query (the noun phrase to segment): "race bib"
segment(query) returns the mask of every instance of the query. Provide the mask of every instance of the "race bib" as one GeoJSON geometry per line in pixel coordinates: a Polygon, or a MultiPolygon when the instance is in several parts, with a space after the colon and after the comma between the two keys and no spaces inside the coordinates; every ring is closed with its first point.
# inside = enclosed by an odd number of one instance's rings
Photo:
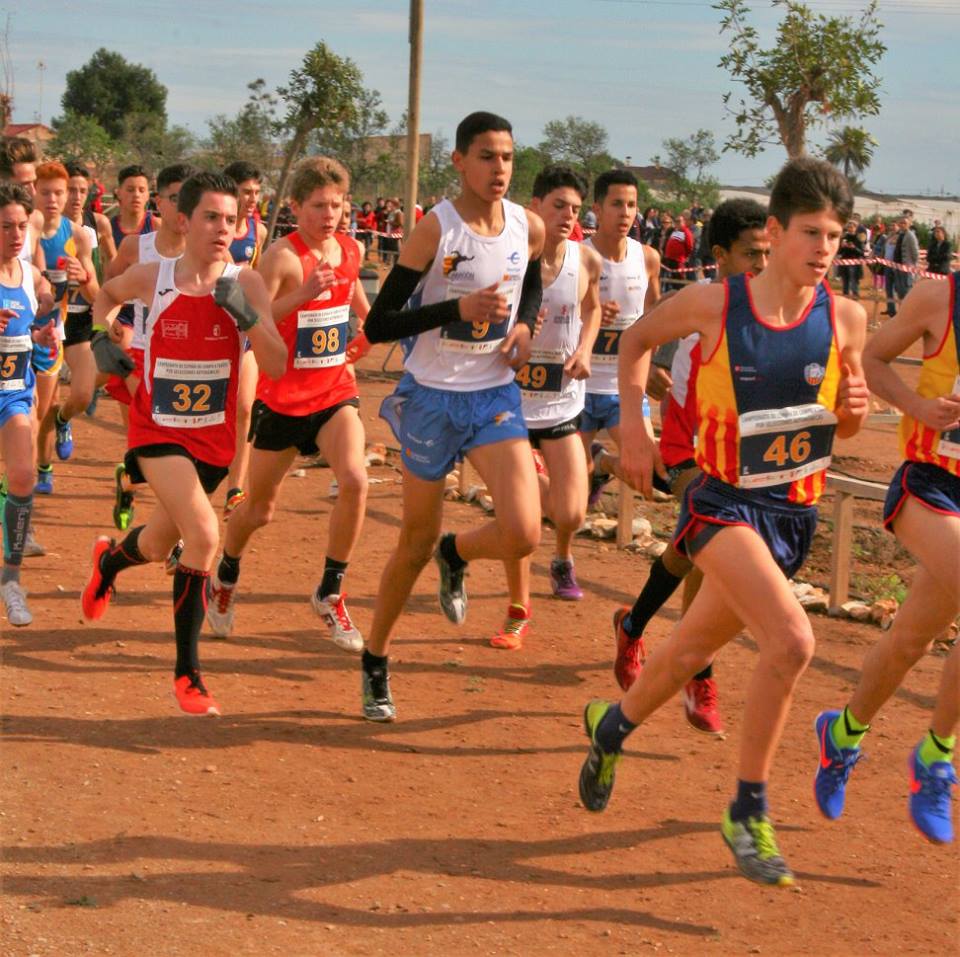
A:
{"type": "MultiPolygon", "coordinates": [[[[476,354],[484,354],[496,351],[506,336],[510,319],[498,323],[484,322],[469,323],[458,321],[447,324],[440,329],[440,341],[442,349],[449,351],[476,354]]],[[[500,282],[496,292],[507,299],[508,307],[512,313],[518,285],[517,280],[505,279],[500,282]]],[[[451,283],[447,288],[447,300],[461,298],[477,291],[476,286],[467,286],[451,283]]]]}
{"type": "Polygon", "coordinates": [[[19,336],[0,336],[0,392],[7,391],[20,391],[26,388],[26,376],[33,347],[32,337],[28,334],[19,336]]]}
{"type": "Polygon", "coordinates": [[[523,392],[542,396],[550,394],[558,395],[562,392],[564,360],[563,352],[559,350],[533,350],[528,362],[518,370],[515,380],[523,392]]]}
{"type": "Polygon", "coordinates": [[[230,359],[210,361],[174,360],[160,358],[156,361],[152,381],[152,418],[159,425],[180,428],[200,428],[224,423],[231,369],[230,359]]]}
{"type": "Polygon", "coordinates": [[[611,325],[600,328],[592,350],[592,362],[595,367],[599,365],[604,368],[615,367],[618,360],[620,341],[623,332],[635,322],[635,318],[625,319],[619,318],[611,325]]]}
{"type": "MultiPolygon", "coordinates": [[[[960,459],[960,426],[958,428],[942,432],[937,448],[938,455],[953,459],[960,459]]],[[[960,395],[960,376],[956,377],[952,393],[960,395]]]]}
{"type": "Polygon", "coordinates": [[[298,369],[312,369],[332,367],[345,364],[346,359],[345,354],[348,335],[349,305],[344,305],[325,309],[301,310],[297,312],[297,329],[293,368],[298,369]]]}
{"type": "Polygon", "coordinates": [[[740,444],[740,472],[738,484],[740,488],[760,488],[780,485],[804,478],[825,469],[831,461],[832,445],[838,417],[818,403],[775,410],[761,410],[742,414],[739,418],[740,444]]]}

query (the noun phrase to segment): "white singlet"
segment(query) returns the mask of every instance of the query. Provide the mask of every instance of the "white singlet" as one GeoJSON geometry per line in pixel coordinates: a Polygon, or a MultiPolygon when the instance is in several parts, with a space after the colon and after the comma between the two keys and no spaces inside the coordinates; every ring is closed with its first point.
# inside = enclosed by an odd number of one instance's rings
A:
{"type": "MultiPolygon", "coordinates": [[[[164,257],[156,250],[156,243],[157,231],[139,235],[138,264],[157,262],[173,262],[180,257],[164,257]]],[[[133,300],[134,314],[133,334],[130,344],[132,348],[143,349],[145,345],[145,331],[149,309],[140,299],[133,300]]]]}
{"type": "MultiPolygon", "coordinates": [[[[599,290],[601,304],[613,300],[618,303],[620,310],[618,317],[611,325],[601,325],[594,348],[591,363],[591,375],[586,384],[586,392],[590,394],[618,395],[617,366],[621,334],[643,315],[648,279],[642,243],[626,237],[626,254],[623,260],[618,262],[603,258],[599,290]]],[[[592,238],[584,242],[596,251],[592,238]]]]}
{"type": "Polygon", "coordinates": [[[403,340],[404,365],[420,385],[432,388],[465,392],[501,386],[511,382],[515,374],[498,350],[516,320],[523,277],[528,263],[528,224],[524,208],[507,200],[501,201],[505,226],[498,236],[481,236],[464,223],[451,201],[444,199],[431,212],[439,221],[441,234],[435,258],[408,303],[414,308],[464,296],[497,282],[510,305],[510,318],[502,323],[468,323],[457,321],[403,340]]]}
{"type": "Polygon", "coordinates": [[[547,311],[540,333],[533,340],[530,360],[516,375],[521,391],[524,418],[529,428],[549,428],[575,418],[584,408],[585,380],[574,380],[563,372],[563,367],[579,346],[582,325],[580,313],[580,245],[567,239],[562,266],[556,277],[543,291],[542,305],[547,311]]]}

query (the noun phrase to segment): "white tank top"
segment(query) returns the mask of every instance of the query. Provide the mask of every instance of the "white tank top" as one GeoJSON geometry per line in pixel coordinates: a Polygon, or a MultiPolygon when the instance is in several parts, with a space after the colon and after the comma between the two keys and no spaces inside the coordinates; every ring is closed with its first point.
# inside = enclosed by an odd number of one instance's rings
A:
{"type": "Polygon", "coordinates": [[[563,366],[578,348],[582,325],[580,313],[580,245],[567,239],[562,265],[556,277],[543,291],[542,306],[547,310],[542,327],[533,341],[530,361],[516,374],[521,390],[523,415],[530,428],[549,428],[576,417],[584,407],[585,381],[572,379],[563,372],[563,366]]]}
{"type": "Polygon", "coordinates": [[[27,264],[31,264],[34,244],[35,242],[29,223],[27,224],[24,243],[18,255],[18,259],[27,264]]]}
{"type": "Polygon", "coordinates": [[[466,225],[451,202],[445,199],[430,212],[439,220],[441,234],[436,256],[410,300],[410,307],[432,304],[466,295],[497,282],[510,305],[510,319],[498,324],[454,322],[442,327],[402,340],[405,367],[421,385],[444,390],[465,392],[505,385],[513,381],[514,373],[498,350],[516,320],[523,277],[528,263],[528,224],[524,208],[507,200],[502,201],[505,226],[498,236],[480,236],[466,225]]]}
{"type": "MultiPolygon", "coordinates": [[[[623,331],[631,326],[643,313],[648,284],[643,245],[628,237],[625,258],[619,263],[603,257],[599,291],[601,303],[615,300],[620,306],[620,314],[613,324],[600,327],[591,361],[592,374],[587,381],[586,392],[590,394],[613,395],[618,393],[617,365],[620,340],[623,331]]],[[[596,250],[591,238],[584,241],[596,250]]]]}
{"type": "MultiPolygon", "coordinates": [[[[175,263],[179,257],[164,257],[156,250],[156,243],[157,231],[139,235],[138,263],[142,264],[154,262],[168,262],[175,263]]],[[[144,349],[146,338],[146,325],[149,309],[140,299],[133,300],[134,314],[133,334],[131,340],[131,348],[144,349]]]]}

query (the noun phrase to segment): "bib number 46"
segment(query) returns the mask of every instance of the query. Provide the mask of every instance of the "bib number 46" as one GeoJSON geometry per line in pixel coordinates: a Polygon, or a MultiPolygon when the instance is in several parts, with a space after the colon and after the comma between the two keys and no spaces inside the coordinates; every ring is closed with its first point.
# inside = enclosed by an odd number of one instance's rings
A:
{"type": "Polygon", "coordinates": [[[779,468],[784,468],[788,463],[792,465],[800,465],[808,459],[812,451],[811,438],[811,433],[805,430],[796,433],[787,441],[788,437],[783,434],[776,435],[763,455],[763,461],[779,468]]]}

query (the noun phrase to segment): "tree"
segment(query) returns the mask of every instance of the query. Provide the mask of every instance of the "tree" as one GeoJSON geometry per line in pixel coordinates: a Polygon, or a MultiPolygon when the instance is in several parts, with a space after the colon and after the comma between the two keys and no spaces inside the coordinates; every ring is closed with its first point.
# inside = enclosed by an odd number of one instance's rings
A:
{"type": "Polygon", "coordinates": [[[53,120],[55,135],[46,147],[46,151],[52,157],[62,160],[77,160],[92,165],[98,173],[102,173],[103,169],[109,164],[117,150],[117,144],[96,120],[91,117],[68,112],[62,117],[53,120]]]}
{"type": "Polygon", "coordinates": [[[160,83],[152,70],[141,65],[129,63],[121,54],[100,47],[85,65],[66,74],[66,88],[61,100],[64,112],[91,117],[97,121],[114,140],[123,137],[125,118],[132,114],[145,114],[154,117],[165,127],[167,88],[160,83]]]}
{"type": "Polygon", "coordinates": [[[268,91],[264,80],[259,78],[246,85],[250,96],[234,118],[220,113],[207,121],[208,131],[206,139],[201,144],[204,154],[200,158],[205,164],[214,168],[221,168],[236,160],[243,160],[252,163],[260,169],[267,181],[275,183],[279,163],[280,149],[276,136],[278,120],[276,96],[268,91]]]}
{"type": "Polygon", "coordinates": [[[829,162],[841,168],[846,177],[853,182],[853,173],[862,173],[870,164],[877,141],[871,134],[862,128],[846,126],[830,133],[823,157],[829,162]]]}
{"type": "Polygon", "coordinates": [[[191,159],[196,150],[197,145],[195,136],[185,127],[176,125],[167,129],[164,120],[151,114],[137,112],[125,115],[122,135],[119,142],[119,152],[126,158],[137,163],[154,172],[167,165],[191,159]]]}
{"type": "Polygon", "coordinates": [[[719,160],[714,133],[701,128],[685,139],[669,138],[662,142],[666,154],[665,159],[656,154],[650,161],[665,169],[669,178],[669,191],[677,202],[687,204],[698,198],[704,206],[715,206],[719,199],[719,183],[715,178],[705,176],[705,170],[719,160]]]}
{"type": "Polygon", "coordinates": [[[544,167],[553,161],[551,157],[539,148],[515,144],[514,153],[513,171],[510,186],[510,196],[515,202],[524,203],[528,202],[532,195],[533,185],[537,175],[544,167]]]}
{"type": "Polygon", "coordinates": [[[879,38],[883,26],[876,17],[878,0],[870,0],[859,17],[816,15],[808,6],[795,0],[773,0],[773,6],[784,8],[785,16],[778,26],[774,44],[763,49],[757,30],[749,21],[750,7],[747,0],[719,0],[713,7],[722,13],[721,34],[730,33],[730,50],[719,61],[734,81],[744,84],[748,96],[731,106],[731,91],[722,97],[727,111],[736,120],[737,131],[727,138],[724,148],[752,157],[779,139],[791,159],[806,153],[807,131],[829,117],[836,121],[851,116],[876,115],[879,111],[879,79],[873,70],[887,49],[879,38]]]}
{"type": "Polygon", "coordinates": [[[285,152],[277,190],[277,201],[273,206],[268,227],[268,236],[272,237],[283,194],[292,164],[302,153],[311,133],[318,131],[322,134],[343,125],[355,122],[359,103],[363,97],[362,74],[351,59],[338,57],[321,41],[308,51],[300,68],[291,71],[288,84],[278,89],[278,96],[286,106],[286,113],[280,121],[280,127],[291,136],[285,152]]]}
{"type": "Polygon", "coordinates": [[[575,116],[569,116],[562,120],[554,120],[547,123],[543,131],[543,139],[538,148],[539,152],[547,157],[549,161],[571,165],[587,175],[592,181],[599,173],[619,164],[607,151],[608,135],[603,125],[575,116]]]}
{"type": "Polygon", "coordinates": [[[423,197],[444,196],[459,184],[459,176],[452,163],[449,141],[438,130],[431,138],[430,149],[427,157],[421,157],[418,185],[419,192],[423,197]]]}

